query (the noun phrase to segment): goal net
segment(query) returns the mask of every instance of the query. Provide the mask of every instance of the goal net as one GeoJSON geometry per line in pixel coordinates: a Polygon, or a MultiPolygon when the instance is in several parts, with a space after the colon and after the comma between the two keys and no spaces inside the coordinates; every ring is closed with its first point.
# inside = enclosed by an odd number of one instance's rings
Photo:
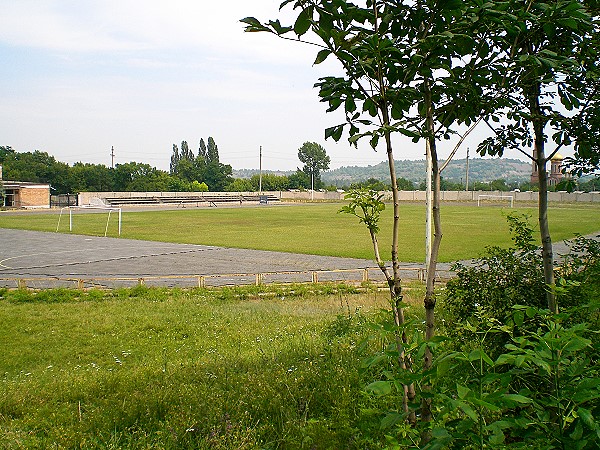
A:
{"type": "Polygon", "coordinates": [[[118,235],[121,236],[122,222],[122,209],[120,208],[112,207],[106,204],[99,198],[92,198],[89,205],[61,207],[56,230],[57,233],[59,231],[61,220],[64,210],[69,210],[69,231],[73,231],[73,212],[102,212],[104,211],[108,213],[107,215],[106,224],[104,228],[104,237],[107,236],[112,213],[115,212],[118,214],[117,222],[118,220],[118,235]]]}
{"type": "Polygon", "coordinates": [[[506,206],[508,202],[509,206],[510,204],[510,208],[514,208],[514,196],[510,195],[494,195],[478,194],[477,207],[484,205],[493,205],[506,206]]]}

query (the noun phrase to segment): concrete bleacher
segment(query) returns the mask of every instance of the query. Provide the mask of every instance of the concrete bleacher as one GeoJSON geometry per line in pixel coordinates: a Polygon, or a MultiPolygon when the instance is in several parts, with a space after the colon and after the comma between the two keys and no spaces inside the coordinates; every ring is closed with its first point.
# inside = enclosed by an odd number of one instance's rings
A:
{"type": "Polygon", "coordinates": [[[216,207],[218,204],[231,203],[256,203],[263,204],[280,201],[279,196],[274,193],[265,193],[260,195],[257,193],[228,193],[224,192],[212,193],[199,193],[167,192],[161,193],[155,192],[151,193],[145,192],[108,192],[104,193],[81,193],[80,204],[89,204],[91,199],[98,198],[108,205],[115,207],[127,206],[178,205],[184,206],[188,205],[203,206],[212,206],[216,207]]]}

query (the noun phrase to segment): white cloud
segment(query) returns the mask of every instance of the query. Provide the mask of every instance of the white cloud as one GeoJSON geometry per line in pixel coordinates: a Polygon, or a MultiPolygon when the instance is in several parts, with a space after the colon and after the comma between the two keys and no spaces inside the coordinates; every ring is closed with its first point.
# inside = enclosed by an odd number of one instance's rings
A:
{"type": "Polygon", "coordinates": [[[243,33],[244,25],[238,21],[249,15],[267,18],[279,16],[278,1],[265,0],[259,1],[234,0],[215,2],[192,0],[172,0],[167,3],[161,0],[140,1],[136,0],[84,0],[67,2],[59,0],[5,0],[1,6],[3,12],[0,16],[0,42],[10,45],[44,49],[56,52],[124,52],[173,50],[209,53],[229,58],[234,55],[252,60],[257,58],[279,63],[298,63],[298,56],[304,62],[310,61],[314,51],[301,45],[294,46],[262,33],[243,33]]]}
{"type": "MultiPolygon", "coordinates": [[[[297,149],[305,140],[323,143],[332,159],[332,166],[376,164],[385,159],[385,152],[374,153],[366,144],[356,151],[346,143],[324,142],[324,128],[344,121],[339,114],[326,114],[313,85],[319,76],[336,73],[338,69],[333,61],[311,68],[317,50],[313,47],[284,41],[265,33],[244,33],[241,18],[253,16],[263,20],[287,16],[281,21],[291,23],[294,12],[278,13],[279,0],[169,0],[0,0],[0,57],[6,56],[7,66],[0,74],[0,98],[4,99],[0,113],[0,145],[10,145],[18,151],[43,150],[66,162],[85,161],[108,164],[110,147],[115,146],[118,163],[138,159],[167,169],[172,144],[187,140],[194,149],[200,139],[212,135],[217,141],[223,161],[237,168],[258,166],[257,149],[263,145],[266,169],[293,169],[298,166],[297,149]]],[[[397,158],[422,158],[423,147],[401,139],[397,158]]]]}

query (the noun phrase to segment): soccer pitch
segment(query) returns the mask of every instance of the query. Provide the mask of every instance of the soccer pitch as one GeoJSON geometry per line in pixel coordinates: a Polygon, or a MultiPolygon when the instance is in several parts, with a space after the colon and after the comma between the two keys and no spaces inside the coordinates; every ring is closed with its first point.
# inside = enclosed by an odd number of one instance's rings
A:
{"type": "MultiPolygon", "coordinates": [[[[128,210],[123,212],[122,238],[289,252],[320,255],[373,259],[373,250],[368,231],[354,216],[338,213],[343,203],[322,203],[324,204],[274,205],[258,207],[198,208],[142,211],[128,210]]],[[[439,262],[447,262],[478,257],[489,245],[508,246],[511,242],[506,217],[510,212],[527,216],[537,233],[537,209],[532,207],[503,208],[495,207],[479,207],[457,204],[443,204],[441,209],[443,234],[439,262]]],[[[578,234],[586,235],[600,231],[600,205],[562,205],[549,208],[549,218],[553,242],[571,238],[578,234]]],[[[425,208],[423,204],[400,204],[400,228],[399,259],[405,262],[422,262],[425,254],[425,208]]],[[[37,213],[12,215],[0,213],[0,227],[48,231],[56,231],[58,215],[37,213]]],[[[104,235],[106,224],[106,214],[78,214],[74,216],[73,234],[104,235]]],[[[383,257],[389,261],[391,250],[392,206],[388,205],[381,218],[381,229],[378,238],[383,257]]],[[[108,236],[117,237],[117,221],[111,219],[108,230],[108,236]]],[[[68,221],[60,225],[60,232],[68,232],[68,221]]]]}

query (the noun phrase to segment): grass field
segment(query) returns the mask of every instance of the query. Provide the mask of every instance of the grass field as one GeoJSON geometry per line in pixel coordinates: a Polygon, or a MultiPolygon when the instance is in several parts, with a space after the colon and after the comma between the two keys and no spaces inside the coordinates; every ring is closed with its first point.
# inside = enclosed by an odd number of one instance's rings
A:
{"type": "Polygon", "coordinates": [[[360,363],[366,352],[357,345],[366,327],[358,326],[387,304],[386,293],[371,292],[358,295],[349,291],[306,293],[299,286],[264,297],[248,296],[249,289],[197,290],[188,291],[138,288],[108,292],[63,290],[34,292],[0,290],[0,341],[3,347],[0,369],[0,449],[44,448],[211,449],[288,448],[381,448],[362,438],[370,424],[378,430],[378,419],[359,407],[365,404],[360,363]]]}
{"type": "MultiPolygon", "coordinates": [[[[126,238],[209,245],[372,259],[373,253],[368,233],[355,217],[337,213],[342,204],[323,204],[237,208],[221,208],[124,212],[122,237],[126,238]]],[[[439,261],[446,262],[477,257],[489,245],[509,246],[510,238],[505,217],[509,212],[528,215],[533,226],[537,228],[537,209],[530,207],[513,208],[479,207],[445,203],[442,208],[443,237],[439,261]]],[[[551,231],[554,242],[574,237],[576,233],[584,235],[600,231],[600,207],[595,205],[566,205],[549,209],[549,216],[551,231]]],[[[424,258],[424,205],[400,204],[400,240],[399,257],[403,262],[421,262],[424,258]]],[[[0,227],[48,231],[56,231],[58,215],[33,213],[16,215],[0,214],[0,227]]],[[[104,235],[107,214],[85,214],[77,213],[74,218],[74,233],[83,234],[104,235]]],[[[390,259],[392,210],[389,205],[383,214],[379,239],[383,257],[390,259]]],[[[109,229],[109,236],[117,236],[117,221],[113,215],[109,229]]],[[[68,232],[68,218],[62,217],[60,232],[68,232]]]]}

